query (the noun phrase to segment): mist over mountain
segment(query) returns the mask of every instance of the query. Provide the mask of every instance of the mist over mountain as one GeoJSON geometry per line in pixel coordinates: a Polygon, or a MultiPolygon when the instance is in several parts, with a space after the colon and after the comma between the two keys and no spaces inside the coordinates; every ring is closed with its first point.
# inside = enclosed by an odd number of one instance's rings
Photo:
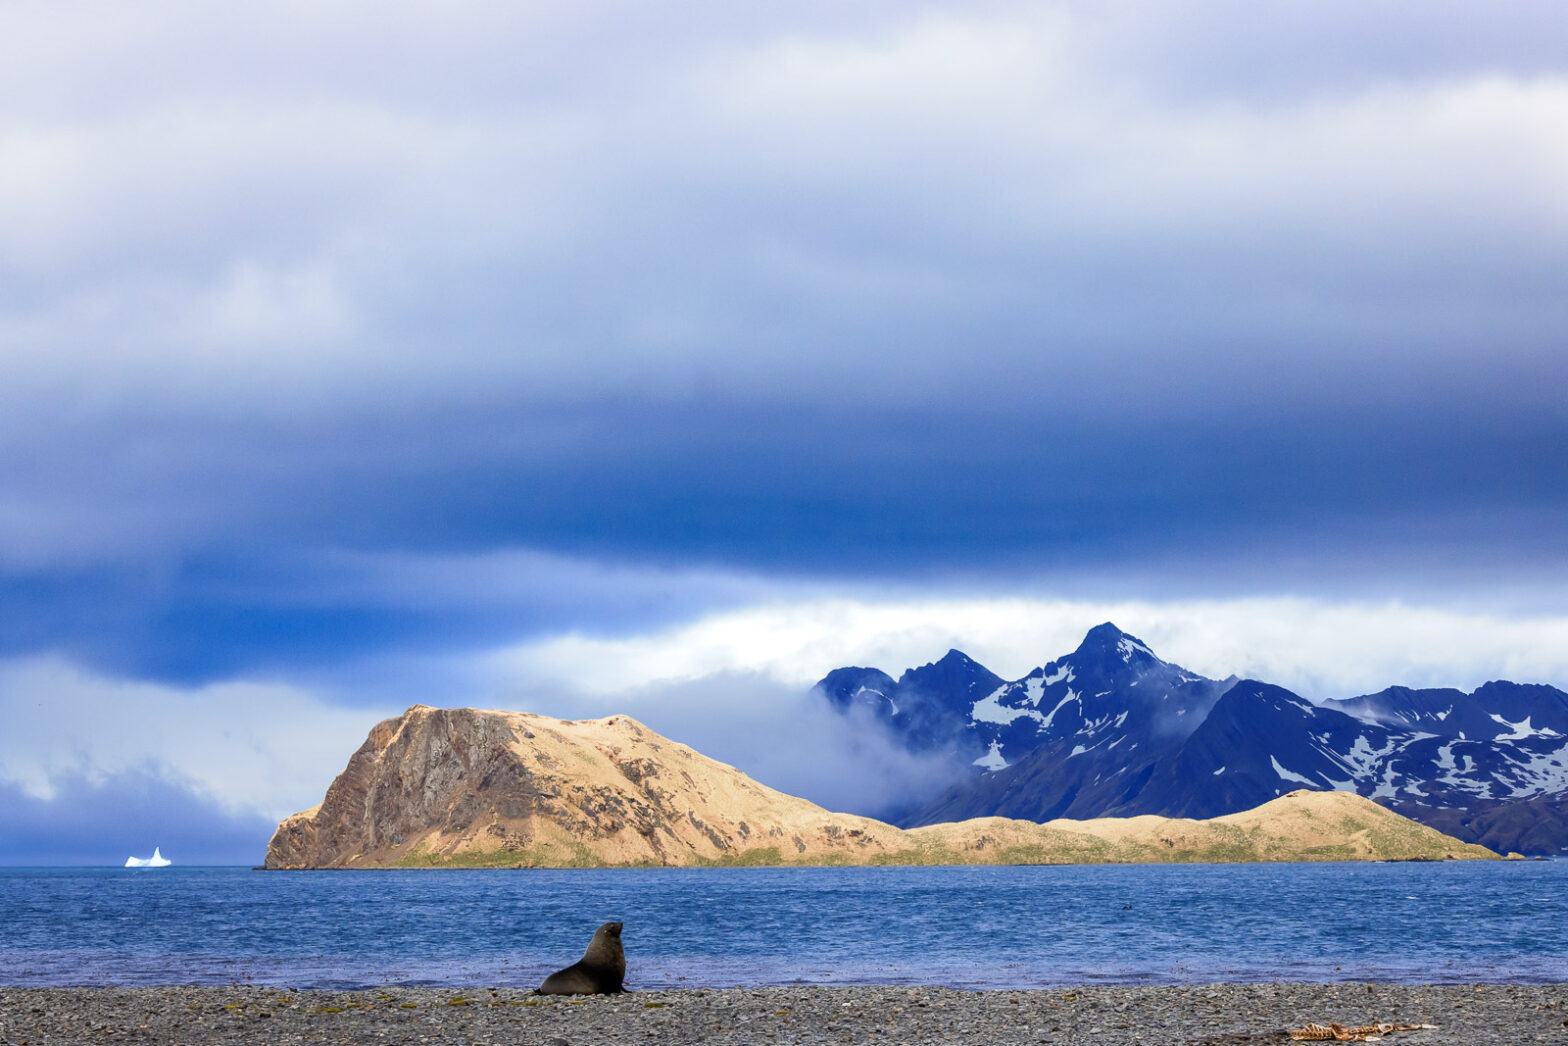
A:
{"type": "Polygon", "coordinates": [[[1493,849],[1538,854],[1568,852],[1568,694],[1549,685],[1493,681],[1468,694],[1458,689],[1391,687],[1376,693],[1316,704],[1284,688],[1253,679],[1209,679],[1162,660],[1143,642],[1107,622],[1090,630],[1077,649],[1013,681],[1005,681],[958,650],[895,678],[878,668],[850,667],[831,671],[816,688],[840,713],[866,709],[875,727],[913,752],[949,747],[968,757],[973,771],[924,808],[895,812],[903,825],[920,825],[992,815],[1039,821],[1148,814],[1205,818],[1241,811],[1301,787],[1357,793],[1415,820],[1493,849]]]}

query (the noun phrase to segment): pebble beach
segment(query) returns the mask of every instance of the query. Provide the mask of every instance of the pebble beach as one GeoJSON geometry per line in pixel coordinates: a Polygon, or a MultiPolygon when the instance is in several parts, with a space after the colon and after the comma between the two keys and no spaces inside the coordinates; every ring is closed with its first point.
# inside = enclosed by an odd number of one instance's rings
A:
{"type": "Polygon", "coordinates": [[[639,992],[586,998],[540,997],[518,989],[419,989],[395,987],[349,991],[300,991],[258,987],[0,988],[0,1043],[4,1046],[67,1046],[90,1043],[207,1044],[352,1044],[498,1046],[651,1043],[977,1043],[1210,1044],[1214,1046],[1292,1042],[1288,1031],[1311,1024],[1433,1024],[1435,1028],[1388,1034],[1383,1043],[1428,1046],[1486,1043],[1568,1043],[1568,985],[1427,985],[1274,983],[1191,986],[1102,986],[1026,991],[973,992],[931,987],[787,987],[639,992]]]}

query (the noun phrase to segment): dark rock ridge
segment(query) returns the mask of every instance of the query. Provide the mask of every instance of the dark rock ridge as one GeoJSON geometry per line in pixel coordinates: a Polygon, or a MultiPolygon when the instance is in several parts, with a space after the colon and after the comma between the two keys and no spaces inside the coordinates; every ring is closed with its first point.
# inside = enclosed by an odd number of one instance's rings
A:
{"type": "Polygon", "coordinates": [[[1466,841],[1534,855],[1568,853],[1568,695],[1553,686],[1496,681],[1474,690],[1389,688],[1374,694],[1315,704],[1285,689],[1258,680],[1208,679],[1161,660],[1141,641],[1107,622],[1091,630],[1077,650],[1009,683],[955,649],[935,663],[893,677],[875,668],[839,668],[817,684],[824,697],[842,713],[858,706],[870,709],[879,727],[912,752],[951,747],[973,760],[975,771],[932,804],[900,818],[900,824],[917,825],[995,815],[1039,821],[1147,814],[1207,818],[1247,809],[1298,788],[1353,792],[1466,841]]]}

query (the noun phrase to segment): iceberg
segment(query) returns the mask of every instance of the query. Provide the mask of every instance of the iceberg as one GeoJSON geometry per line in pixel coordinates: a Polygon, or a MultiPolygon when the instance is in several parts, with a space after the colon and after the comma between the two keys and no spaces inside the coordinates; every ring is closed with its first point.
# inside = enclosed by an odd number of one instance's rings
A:
{"type": "Polygon", "coordinates": [[[172,863],[169,859],[162,857],[159,847],[155,847],[154,854],[149,858],[128,857],[125,864],[125,868],[143,868],[166,867],[172,863]]]}

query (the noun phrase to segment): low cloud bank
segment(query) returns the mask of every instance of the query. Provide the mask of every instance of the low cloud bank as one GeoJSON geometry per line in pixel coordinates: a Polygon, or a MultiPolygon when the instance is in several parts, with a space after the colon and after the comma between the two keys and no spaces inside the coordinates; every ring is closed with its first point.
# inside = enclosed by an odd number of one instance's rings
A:
{"type": "Polygon", "coordinates": [[[530,701],[522,710],[566,717],[595,717],[619,713],[630,715],[658,732],[739,769],[761,783],[835,811],[889,819],[924,806],[969,771],[964,761],[950,751],[911,755],[889,738],[882,726],[863,709],[841,716],[816,692],[786,685],[757,674],[726,672],[687,682],[633,690],[615,697],[600,695],[530,701]]]}
{"type": "Polygon", "coordinates": [[[178,865],[260,864],[276,823],[259,815],[228,812],[217,802],[148,768],[123,771],[96,779],[76,773],[54,777],[52,798],[32,796],[16,783],[0,781],[0,837],[6,841],[0,863],[14,865],[122,865],[128,856],[149,857],[156,847],[178,865]]]}
{"type": "Polygon", "coordinates": [[[1274,682],[1315,700],[1356,696],[1392,685],[1473,687],[1498,678],[1568,687],[1568,618],[1559,611],[1533,615],[1479,606],[1413,605],[1396,601],[1337,601],[1285,596],[1172,601],[942,596],[892,596],[785,599],[732,611],[721,611],[664,630],[617,636],[562,635],[498,650],[481,660],[478,671],[494,680],[528,680],[538,694],[559,690],[610,697],[653,684],[669,693],[696,681],[754,674],[777,687],[772,701],[803,693],[831,669],[846,665],[876,666],[893,674],[938,659],[953,646],[1010,680],[1075,649],[1089,628],[1108,620],[1143,639],[1164,659],[1218,679],[1233,674],[1274,682]]]}
{"type": "Polygon", "coordinates": [[[97,787],[126,775],[151,774],[156,778],[178,782],[228,817],[244,821],[259,818],[272,822],[315,803],[381,714],[334,706],[303,687],[239,680],[189,689],[103,677],[54,658],[32,658],[0,663],[0,780],[34,800],[57,800],[78,781],[97,787]]]}

